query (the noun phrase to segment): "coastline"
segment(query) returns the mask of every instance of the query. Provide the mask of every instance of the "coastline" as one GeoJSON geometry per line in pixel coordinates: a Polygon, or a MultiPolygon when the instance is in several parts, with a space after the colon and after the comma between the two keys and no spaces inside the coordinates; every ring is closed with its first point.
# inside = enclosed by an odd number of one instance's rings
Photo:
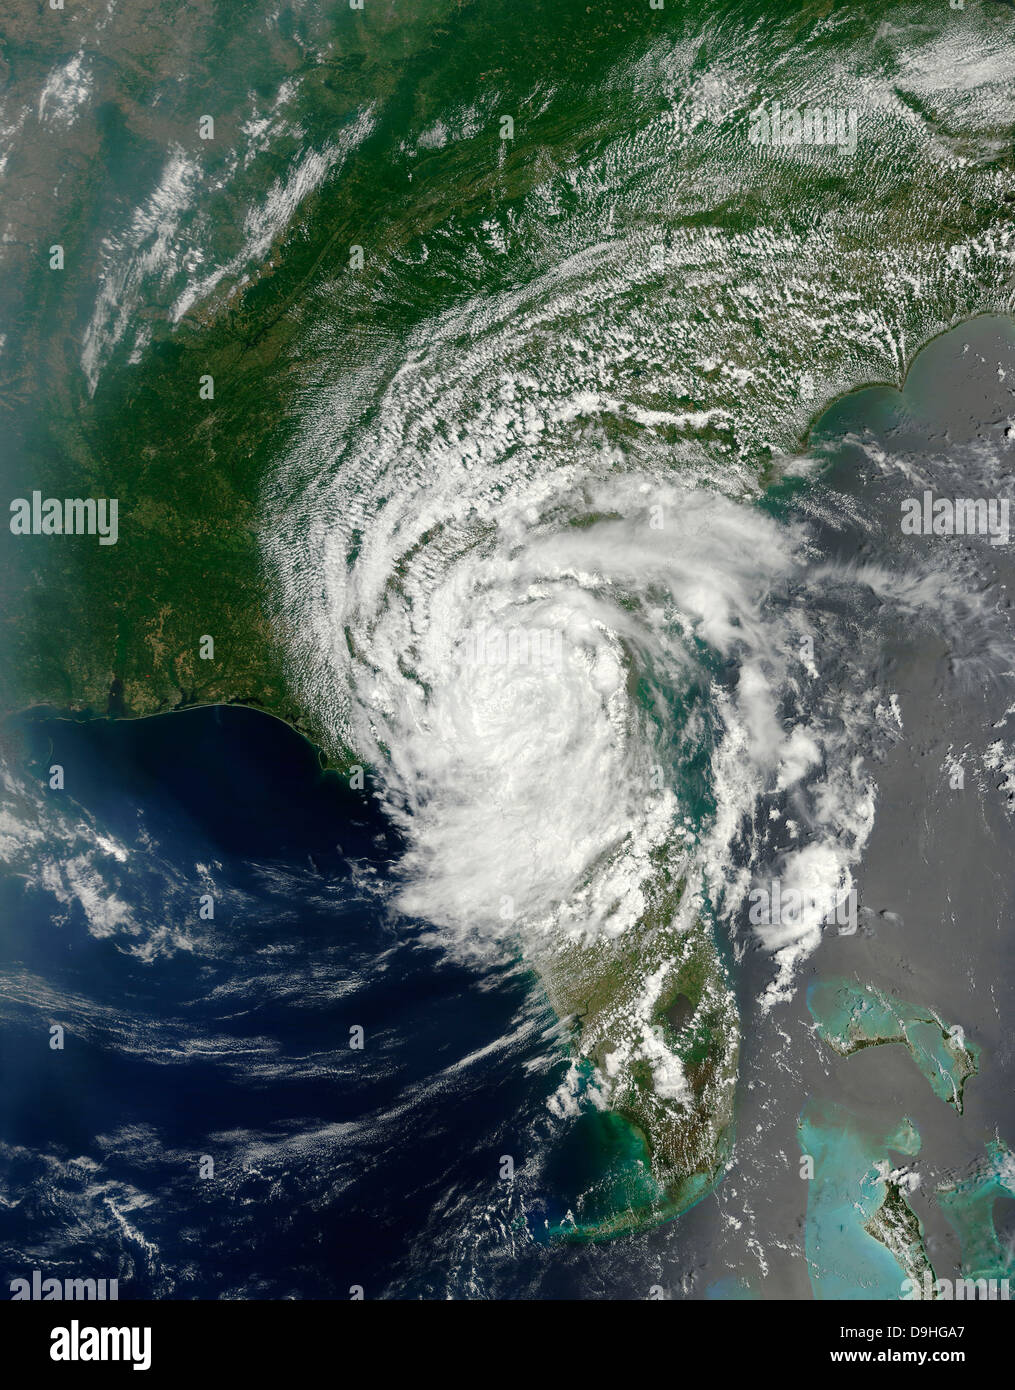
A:
{"type": "MultiPolygon", "coordinates": [[[[22,715],[76,720],[133,720],[159,717],[192,709],[218,706],[250,708],[280,720],[311,744],[321,761],[322,770],[342,771],[357,760],[353,750],[329,751],[326,738],[310,713],[294,701],[271,703],[254,693],[192,698],[183,697],[179,702],[168,707],[161,700],[154,709],[124,707],[122,712],[100,711],[92,705],[72,703],[68,705],[42,696],[27,703],[11,704],[0,710],[0,720],[22,715]]],[[[812,415],[793,452],[781,457],[787,463],[806,455],[815,434],[825,419],[843,403],[871,391],[889,391],[904,397],[916,365],[928,350],[968,325],[984,322],[1004,323],[1015,340],[1015,312],[1011,311],[985,310],[961,318],[931,335],[909,357],[901,382],[875,379],[860,382],[832,396],[812,415]]],[[[782,469],[772,473],[760,487],[759,500],[790,475],[782,469]]],[[[111,702],[121,677],[111,672],[109,689],[111,702]]],[[[281,639],[273,638],[281,650],[281,639]]],[[[283,652],[279,664],[285,665],[283,652]]]]}

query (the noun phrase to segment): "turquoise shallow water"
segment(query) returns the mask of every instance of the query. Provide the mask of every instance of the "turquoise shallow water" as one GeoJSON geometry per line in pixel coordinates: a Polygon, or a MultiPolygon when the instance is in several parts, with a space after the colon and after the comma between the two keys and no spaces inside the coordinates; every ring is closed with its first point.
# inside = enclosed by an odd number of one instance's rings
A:
{"type": "Polygon", "coordinates": [[[869,1045],[884,1046],[896,1043],[907,1048],[936,1095],[961,1111],[963,1088],[968,1077],[975,1076],[980,1049],[974,1041],[967,1039],[961,1029],[935,1016],[934,1011],[845,981],[815,981],[807,990],[807,1004],[821,1038],[837,1051],[847,1054],[869,1045]]]}
{"type": "MultiPolygon", "coordinates": [[[[723,1181],[680,1220],[609,1247],[563,1243],[568,1211],[594,1219],[652,1195],[642,1148],[606,1115],[552,1122],[545,1109],[566,1068],[563,1041],[530,981],[510,971],[491,994],[476,974],[447,975],[431,941],[419,953],[396,941],[359,870],[374,863],[382,884],[397,846],[376,839],[390,830],[381,818],[344,825],[348,798],[330,777],[320,781],[305,745],[272,749],[238,730],[236,751],[209,715],[201,739],[185,734],[195,715],[80,732],[81,742],[124,746],[97,758],[91,791],[78,802],[95,820],[79,844],[61,849],[64,821],[46,831],[44,862],[88,865],[89,896],[69,897],[64,934],[47,934],[47,949],[28,956],[52,991],[85,997],[93,987],[87,961],[101,955],[107,972],[126,969],[135,988],[178,1000],[181,1028],[193,1039],[214,1033],[219,1064],[186,1063],[153,1004],[138,1029],[150,1029],[154,1052],[179,1051],[202,1103],[183,1130],[161,1103],[164,1092],[118,1055],[123,1040],[90,1000],[91,1088],[106,1067],[118,1094],[136,1095],[138,1129],[124,1151],[103,1098],[92,1128],[70,1105],[64,1136],[41,1126],[24,1105],[8,1135],[11,1192],[41,1180],[53,1146],[63,1144],[97,1163],[114,1198],[131,1188],[158,1201],[137,1211],[134,1226],[157,1251],[150,1263],[134,1262],[138,1285],[158,1296],[211,1287],[191,1241],[219,1250],[227,1211],[210,1200],[195,1211],[173,1173],[189,1151],[215,1150],[249,1204],[245,1256],[256,1270],[226,1270],[230,1289],[283,1289],[275,1269],[296,1247],[268,1223],[260,1230],[265,1184],[291,1170],[293,1145],[314,1144],[319,1182],[303,1167],[290,1179],[291,1233],[303,1253],[295,1288],[339,1296],[348,1270],[366,1267],[371,1284],[391,1296],[645,1296],[663,1286],[671,1297],[899,1298],[903,1264],[862,1228],[884,1203],[883,1167],[919,1167],[921,1186],[907,1195],[925,1230],[936,1274],[1007,1269],[1009,1239],[1002,1202],[1012,1193],[1004,1150],[979,1174],[979,1135],[985,1125],[1004,1127],[997,1078],[1006,1066],[1003,1038],[979,994],[955,990],[962,973],[941,965],[957,950],[968,960],[968,931],[960,943],[929,909],[909,911],[902,892],[920,885],[909,873],[889,890],[862,879],[861,928],[854,937],[827,936],[809,968],[812,1001],[848,971],[940,1008],[944,1025],[960,1019],[982,1070],[966,1084],[966,1113],[959,1117],[934,1077],[935,1038],[918,1032],[926,1076],[902,1042],[837,1057],[814,1032],[801,989],[796,1004],[768,1021],[755,1007],[771,974],[771,957],[732,938],[729,959],[742,997],[746,1028],[746,1059],[738,1101],[738,1147],[723,1181]],[[198,935],[174,944],[163,937],[156,901],[168,900],[180,922],[189,922],[186,886],[172,868],[181,858],[225,865],[232,913],[246,922],[270,881],[275,908],[259,926],[243,979],[230,972],[244,935],[198,935]],[[331,1036],[346,1022],[346,1005],[371,1019],[385,1040],[381,1075],[356,1077],[331,1036]],[[228,1017],[249,996],[262,1061],[248,1079],[227,1040],[228,1017]],[[428,1008],[430,969],[453,991],[456,1026],[452,1037],[428,1008]],[[161,842],[165,882],[136,876],[139,825],[147,825],[147,855],[161,842]],[[306,1233],[323,1209],[334,1240],[316,1254],[305,1252],[306,1233]],[[490,1178],[504,1152],[525,1159],[513,1184],[500,1189],[490,1178]],[[396,1192],[415,1181],[397,1221],[372,1235],[396,1192]],[[175,826],[162,792],[178,783],[178,800],[196,826],[175,826]],[[771,1213],[763,1232],[764,1272],[748,1242],[759,1232],[747,1210],[771,1213]],[[234,1129],[202,1132],[203,1115],[229,1115],[234,1129]],[[294,1058],[317,1057],[309,1075],[292,1085],[294,1058]],[[109,770],[115,764],[133,791],[123,806],[109,770]],[[178,1156],[152,1166],[157,1136],[178,1156]],[[120,916],[95,917],[96,903],[122,905],[120,916]],[[798,1176],[801,1154],[816,1164],[813,1180],[798,1176]],[[275,798],[280,829],[258,808],[275,798]],[[443,1076],[470,1056],[462,1083],[443,1076]],[[278,1005],[278,958],[290,961],[278,1005]],[[207,1011],[193,991],[213,985],[207,1011]],[[411,1085],[407,1115],[394,1098],[411,1085]],[[287,791],[264,785],[266,766],[287,791]],[[188,1236],[182,1251],[176,1228],[186,1220],[188,1236]]],[[[44,1179],[59,1215],[23,1237],[76,1250],[71,1223],[95,1238],[112,1262],[130,1255],[62,1156],[44,1179]]],[[[26,897],[42,932],[47,878],[26,888],[28,860],[7,885],[26,897]]],[[[907,744],[895,742],[910,780],[902,783],[923,814],[948,803],[913,794],[907,744]]],[[[7,1022],[18,1037],[34,1015],[29,990],[7,1022]]],[[[820,483],[786,488],[797,508],[823,498],[820,483]]],[[[862,398],[853,398],[839,430],[865,429],[862,398]]],[[[991,785],[981,790],[971,772],[968,789],[989,816],[991,785]]],[[[996,964],[988,965],[995,988],[1006,980],[1002,937],[996,964]]],[[[977,947],[990,964],[993,932],[983,925],[977,947]]],[[[911,687],[902,686],[904,715],[919,707],[911,687]]],[[[86,766],[84,752],[64,756],[68,766],[86,766]]],[[[701,799],[701,824],[714,814],[714,803],[701,799]]],[[[877,510],[861,544],[879,533],[877,510]]],[[[997,839],[998,864],[1004,865],[1008,842],[997,839]]],[[[890,766],[877,762],[890,797],[890,766]]]]}
{"type": "Polygon", "coordinates": [[[814,1177],[808,1180],[805,1248],[811,1282],[817,1299],[899,1300],[907,1270],[865,1227],[882,1206],[886,1191],[883,1179],[886,1167],[920,1152],[920,1139],[910,1121],[904,1121],[895,1129],[882,1133],[866,1131],[843,1106],[819,1102],[806,1107],[798,1127],[801,1155],[813,1157],[814,1177]]]}
{"type": "Polygon", "coordinates": [[[961,1244],[963,1273],[966,1278],[996,1280],[1007,1279],[1015,1287],[1015,1251],[1010,1237],[1001,1239],[997,1221],[998,1208],[1015,1198],[1015,1157],[1007,1146],[995,1140],[986,1144],[986,1152],[971,1174],[941,1191],[938,1198],[947,1218],[957,1232],[961,1244]]]}
{"type": "MultiPolygon", "coordinates": [[[[6,890],[19,920],[5,965],[15,1047],[44,1016],[68,1010],[88,1032],[92,1120],[67,1075],[26,1067],[10,1112],[9,1190],[44,1194],[45,1210],[21,1203],[8,1251],[65,1259],[84,1242],[131,1267],[142,1291],[341,1295],[356,1273],[389,1297],[703,1296],[706,1292],[811,1297],[808,1268],[880,1299],[896,1275],[859,1225],[880,1203],[872,1172],[913,1114],[928,1175],[913,1197],[944,1270],[1000,1185],[956,1189],[954,1231],[929,1193],[967,1177],[984,1133],[1012,1133],[1007,788],[1004,711],[1012,702],[1003,604],[939,604],[947,580],[981,595],[1007,576],[1005,556],[899,548],[900,487],[1004,488],[1011,397],[1010,326],[934,346],[916,363],[903,398],[887,386],[837,402],[796,450],[815,408],[865,380],[901,381],[918,345],[950,323],[1011,304],[1010,7],[908,7],[678,3],[620,8],[531,0],[507,7],[296,4],[137,9],[81,0],[41,29],[34,0],[5,16],[2,330],[9,490],[84,488],[124,497],[123,543],[103,570],[37,549],[2,567],[12,609],[4,660],[56,703],[91,687],[180,698],[178,654],[216,616],[241,694],[267,627],[287,635],[279,666],[332,745],[374,746],[420,795],[396,828],[372,802],[367,828],[308,777],[276,820],[257,770],[273,766],[269,741],[223,768],[224,734],[177,753],[192,782],[151,835],[173,763],[136,790],[146,757],[123,729],[114,807],[103,801],[101,768],[59,808],[13,788],[6,890]],[[567,1247],[552,1234],[655,1195],[640,1137],[566,1092],[568,1036],[510,943],[481,933],[466,966],[448,919],[468,933],[517,883],[545,888],[579,840],[585,856],[564,891],[624,845],[575,914],[580,924],[637,899],[631,861],[693,870],[737,994],[745,1037],[730,1169],[679,1221],[608,1247],[567,1247]],[[437,702],[450,662],[420,649],[445,618],[453,636],[476,611],[455,598],[494,595],[494,616],[552,593],[580,599],[567,621],[591,682],[500,709],[497,678],[437,702]],[[814,976],[871,981],[964,1026],[983,1060],[962,1117],[941,1102],[949,1064],[930,1023],[912,1022],[915,1061],[902,1045],[829,1058],[814,1037],[803,990],[814,976]],[[778,873],[809,847],[857,877],[867,915],[851,940],[812,927],[801,943],[757,935],[729,903],[738,880],[778,873]],[[758,148],[745,137],[756,104],[807,96],[859,111],[857,150],[758,148]],[[625,845],[658,765],[680,811],[662,838],[625,845]],[[377,1029],[376,1072],[357,1073],[340,1044],[353,1006],[377,1029]],[[220,1147],[231,1187],[194,1198],[186,1167],[195,1146],[220,1147]],[[225,883],[236,931],[194,928],[195,884],[225,883]],[[822,1166],[818,1188],[799,1179],[793,1138],[802,1108],[822,1166]],[[968,769],[965,805],[941,799],[937,773],[950,756],[968,769]],[[677,526],[693,486],[733,501],[677,526]],[[399,853],[455,840],[451,873],[399,853]],[[555,799],[590,746],[600,750],[562,814],[555,799]],[[654,531],[640,486],[665,496],[673,529],[654,531]],[[205,794],[192,754],[206,756],[230,795],[205,794]],[[878,781],[876,833],[865,851],[865,778],[878,781]],[[426,813],[466,805],[457,840],[426,813]],[[31,1106],[41,1076],[53,1086],[53,1124],[31,1106]],[[431,735],[448,709],[468,712],[443,744],[431,735]],[[240,1209],[243,1264],[230,1255],[231,1211],[240,1209]],[[117,1023],[116,990],[135,1001],[131,1029],[117,1023]],[[218,382],[212,411],[194,389],[205,371],[218,382]],[[59,235],[67,260],[57,279],[45,251],[59,235]],[[810,469],[758,499],[758,481],[810,469]],[[391,906],[408,882],[419,916],[391,906]],[[270,617],[250,600],[263,570],[270,617]],[[517,1162],[513,1181],[493,1178],[504,1154],[517,1162]],[[181,1117],[164,1076],[193,1101],[181,1117]]],[[[667,1104],[679,1104],[680,1078],[662,1059],[667,1104]]],[[[653,1045],[636,1007],[620,1023],[653,1045]]]]}

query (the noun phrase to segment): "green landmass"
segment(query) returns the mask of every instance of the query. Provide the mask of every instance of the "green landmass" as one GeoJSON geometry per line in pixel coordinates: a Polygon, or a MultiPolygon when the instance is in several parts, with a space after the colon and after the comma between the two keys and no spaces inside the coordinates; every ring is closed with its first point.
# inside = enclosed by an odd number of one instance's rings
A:
{"type": "MultiPolygon", "coordinates": [[[[583,239],[665,246],[672,267],[656,281],[617,292],[632,324],[667,328],[667,359],[632,352],[617,385],[634,406],[711,415],[709,424],[666,425],[675,459],[767,473],[779,452],[793,452],[822,403],[867,381],[901,382],[919,345],[972,313],[1010,308],[1012,262],[1005,202],[1015,200],[1009,133],[955,92],[953,107],[906,95],[908,64],[878,5],[742,3],[588,6],[579,0],[522,0],[491,17],[488,7],[431,1],[404,13],[379,4],[317,17],[311,44],[280,26],[266,38],[233,6],[228,22],[197,3],[117,20],[96,101],[102,118],[11,155],[8,248],[0,302],[9,336],[0,363],[5,425],[4,476],[9,494],[119,498],[121,540],[107,549],[84,537],[12,537],[0,527],[1,710],[38,706],[136,717],[198,703],[241,702],[272,711],[306,734],[335,762],[346,754],[292,677],[289,632],[260,543],[275,521],[264,488],[301,429],[303,407],[344,375],[370,368],[381,388],[401,364],[397,344],[439,312],[540,276],[554,259],[575,253],[564,224],[587,224],[583,239]],[[151,344],[131,362],[131,339],[114,346],[91,394],[80,360],[102,258],[93,231],[112,201],[144,197],[174,146],[219,171],[253,92],[266,100],[283,78],[300,84],[296,110],[308,148],[339,138],[370,107],[374,130],[296,209],[262,256],[230,274],[175,324],[168,318],[175,290],[146,282],[137,313],[151,344]],[[747,115],[757,100],[812,90],[862,103],[864,81],[875,75],[902,105],[867,108],[860,157],[843,161],[822,150],[781,159],[746,143],[747,115]],[[676,156],[662,147],[602,194],[583,194],[569,171],[587,169],[594,190],[604,151],[624,148],[634,125],[654,131],[680,96],[706,86],[716,64],[745,84],[689,121],[676,156]],[[404,145],[439,116],[478,111],[473,133],[407,154],[404,145]],[[697,55],[674,91],[665,56],[690,45],[697,55]],[[221,136],[205,145],[196,130],[213,89],[221,136]],[[646,80],[622,100],[615,81],[646,56],[646,80]],[[505,251],[492,253],[484,227],[512,229],[505,251]],[[67,268],[51,272],[47,251],[59,230],[67,268]],[[498,139],[499,111],[516,113],[514,140],[498,139]],[[181,26],[188,36],[189,85],[179,83],[181,26]],[[97,166],[115,171],[122,184],[109,190],[93,177],[97,166]],[[364,270],[349,270],[351,244],[365,246],[364,270]],[[199,658],[202,635],[215,637],[214,660],[199,658]],[[198,395],[202,375],[214,377],[214,400],[198,395]]],[[[206,198],[223,265],[242,247],[244,215],[298,149],[293,139],[206,198]]],[[[12,3],[6,12],[11,100],[35,91],[46,59],[63,55],[62,39],[39,34],[36,4],[12,3]]],[[[1001,4],[962,17],[985,42],[1002,42],[1011,22],[1001,4]]],[[[902,5],[919,27],[907,43],[949,34],[954,16],[902,5]]],[[[626,429],[636,449],[661,442],[657,428],[610,416],[603,427],[626,429]]],[[[77,0],[76,15],[102,17],[106,0],[77,0]]],[[[287,483],[277,479],[269,502],[283,508],[287,483]]],[[[578,315],[562,335],[587,329],[578,315]]]]}
{"type": "Polygon", "coordinates": [[[933,1272],[925,1250],[922,1224],[906,1199],[905,1175],[896,1171],[888,1155],[893,1151],[910,1157],[920,1152],[921,1139],[912,1121],[905,1119],[893,1130],[873,1132],[845,1107],[829,1102],[811,1102],[800,1117],[798,1135],[802,1155],[810,1159],[814,1170],[808,1181],[805,1249],[810,1279],[816,1299],[897,1300],[905,1297],[905,1280],[915,1280],[918,1294],[925,1286],[925,1274],[933,1281],[933,1272]]]}
{"type": "MultiPolygon", "coordinates": [[[[371,388],[349,428],[371,431],[383,389],[403,364],[403,344],[437,315],[530,283],[592,247],[614,257],[617,320],[593,346],[608,363],[609,389],[644,415],[607,415],[601,433],[636,466],[640,450],[758,487],[800,443],[822,403],[869,381],[900,384],[919,344],[975,312],[1010,309],[1012,168],[1009,117],[971,106],[967,90],[924,98],[893,35],[913,24],[928,45],[954,22],[949,9],[901,6],[886,30],[882,5],[832,2],[642,6],[527,0],[500,9],[437,0],[415,7],[335,8],[302,35],[292,22],[265,35],[239,8],[180,4],[117,20],[101,62],[92,119],[14,150],[6,176],[12,189],[2,301],[7,336],[0,362],[7,496],[116,497],[121,505],[119,543],[103,548],[91,536],[15,537],[0,527],[0,713],[41,707],[129,718],[214,702],[250,704],[289,722],[338,769],[360,761],[361,750],[344,746],[293,653],[299,634],[282,606],[263,542],[314,479],[279,472],[314,407],[363,374],[371,388]],[[90,382],[81,359],[105,265],[102,234],[146,199],[174,148],[204,163],[207,263],[236,266],[174,323],[169,315],[180,285],[133,257],[139,287],[126,331],[111,345],[90,382]],[[814,149],[789,159],[747,144],[747,112],[758,102],[808,94],[860,105],[871,88],[859,159],[814,149]],[[296,207],[254,259],[242,259],[246,218],[301,152],[346,137],[369,110],[371,131],[296,207]],[[294,114],[300,129],[233,178],[227,156],[253,95],[267,103],[284,77],[299,85],[294,114]],[[622,279],[620,267],[647,264],[654,246],[666,253],[657,277],[622,279]],[[213,101],[221,136],[203,146],[196,120],[213,101]],[[440,119],[456,133],[444,143],[418,141],[440,119]],[[49,246],[64,244],[66,269],[49,269],[49,246]],[[651,424],[651,412],[686,412],[686,422],[651,424]],[[516,119],[511,142],[497,135],[503,112],[516,119]],[[363,270],[350,268],[350,246],[364,246],[363,270]]],[[[589,1220],[588,1234],[614,1235],[685,1209],[717,1180],[730,1144],[739,1021],[717,947],[701,922],[679,933],[662,907],[622,941],[564,950],[539,965],[560,1015],[578,1019],[574,1048],[600,1070],[620,1051],[630,1060],[613,1097],[642,1173],[616,1212],[589,1220]],[[649,1058],[652,1028],[680,1060],[688,1091],[679,1101],[662,1095],[649,1058]],[[631,1016],[650,974],[667,967],[649,1019],[631,1016]]],[[[66,36],[40,33],[37,3],[8,5],[4,67],[12,102],[33,100],[48,67],[66,55],[66,36]]],[[[935,1017],[918,1017],[904,1031],[914,1056],[941,1062],[956,1105],[976,1057],[934,1044],[935,1017]]],[[[592,342],[602,315],[576,307],[553,338],[592,342]]],[[[1011,20],[1002,5],[979,7],[965,22],[1001,43],[1011,20]]],[[[102,16],[107,0],[75,0],[78,21],[102,16]]]]}
{"type": "Polygon", "coordinates": [[[977,1072],[980,1050],[957,1025],[947,1026],[935,1011],[902,1001],[871,986],[860,986],[844,980],[815,981],[808,989],[807,1002],[819,1036],[840,1055],[847,1057],[864,1048],[897,1043],[907,1048],[936,1095],[962,1113],[964,1085],[977,1072]]]}
{"type": "Polygon", "coordinates": [[[610,1083],[609,1100],[613,1114],[626,1133],[625,1154],[612,1170],[610,1203],[587,1214],[577,1213],[558,1233],[579,1241],[621,1235],[669,1220],[704,1197],[720,1177],[732,1151],[734,1098],[740,1033],[737,1005],[709,929],[699,921],[682,933],[675,931],[667,917],[655,922],[649,912],[630,937],[568,947],[539,963],[554,1008],[563,1016],[575,1016],[573,1050],[610,1083]],[[678,1058],[686,1090],[675,1098],[665,1084],[671,1057],[678,1058]],[[646,977],[656,978],[656,994],[648,1008],[640,1008],[646,977]]]}

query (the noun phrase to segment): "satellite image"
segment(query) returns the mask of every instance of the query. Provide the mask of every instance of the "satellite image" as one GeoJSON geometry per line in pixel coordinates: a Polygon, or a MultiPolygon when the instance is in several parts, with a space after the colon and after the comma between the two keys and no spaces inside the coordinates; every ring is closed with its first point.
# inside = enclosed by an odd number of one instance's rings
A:
{"type": "MultiPolygon", "coordinates": [[[[109,1359],[93,1322],[123,1303],[574,1300],[867,1304],[866,1327],[911,1325],[917,1306],[1005,1302],[1015,1281],[1015,220],[1015,4],[999,0],[69,0],[5,0],[0,20],[0,460],[7,524],[0,529],[0,1250],[5,1301],[42,1304],[63,1323],[53,1360],[109,1359]]],[[[906,1358],[956,1355],[909,1336],[906,1358]]]]}

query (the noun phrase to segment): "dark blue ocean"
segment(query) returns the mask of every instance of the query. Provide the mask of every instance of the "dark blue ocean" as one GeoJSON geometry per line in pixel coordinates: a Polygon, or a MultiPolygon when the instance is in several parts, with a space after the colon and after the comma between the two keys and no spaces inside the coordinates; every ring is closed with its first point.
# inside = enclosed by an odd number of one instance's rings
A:
{"type": "MultiPolygon", "coordinates": [[[[825,933],[788,1002],[767,1013],[759,1004],[773,977],[772,958],[745,929],[731,932],[731,973],[742,1020],[734,1160],[715,1190],[673,1223],[605,1244],[581,1246],[550,1240],[549,1230],[609,1189],[609,1131],[594,1108],[567,1105],[568,1034],[525,965],[497,947],[470,965],[395,904],[403,846],[369,785],[355,791],[285,724],[249,708],[204,708],[135,721],[19,715],[0,730],[0,1278],[117,1278],[121,1299],[350,1299],[821,1297],[813,1250],[835,1271],[842,1257],[835,1230],[817,1229],[799,1162],[799,1117],[814,1100],[832,1102],[881,1135],[910,1120],[922,1140],[909,1197],[936,1272],[959,1273],[963,1252],[937,1195],[978,1172],[989,1140],[1012,1141],[1011,815],[1015,804],[1010,545],[900,533],[900,499],[931,485],[947,496],[1009,495],[1014,345],[1010,325],[981,320],[939,340],[921,356],[902,395],[879,387],[837,403],[811,441],[822,466],[771,489],[765,506],[808,521],[818,577],[815,604],[828,612],[821,693],[834,713],[848,692],[838,656],[867,633],[874,733],[854,749],[877,773],[878,819],[857,871],[861,927],[853,934],[825,933]],[[811,981],[835,977],[871,985],[957,1022],[982,1052],[960,1114],[935,1095],[903,1046],[867,1048],[846,1059],[819,1045],[804,999],[811,981]],[[918,601],[899,618],[882,597],[893,574],[918,601]]],[[[1010,1213],[998,1203],[989,1239],[1011,1260],[1010,1213]]],[[[855,1270],[856,1296],[869,1296],[868,1270],[855,1270]]]]}
{"type": "Polygon", "coordinates": [[[4,1080],[0,1094],[0,1258],[6,1282],[40,1267],[46,1277],[118,1278],[120,1298],[301,1298],[400,1297],[564,1296],[590,1292],[645,1297],[657,1236],[621,1258],[548,1244],[545,1231],[597,1173],[595,1117],[550,1135],[547,1101],[567,1070],[562,1035],[532,976],[507,960],[471,972],[426,937],[425,928],[394,913],[386,900],[399,840],[370,795],[321,770],[314,749],[280,722],[251,709],[217,707],[131,721],[22,717],[6,729],[21,791],[40,800],[21,816],[40,827],[39,860],[0,879],[0,1020],[4,1080]],[[65,911],[53,910],[59,875],[71,873],[65,911]],[[64,790],[49,789],[49,768],[64,768],[64,790]],[[50,1047],[50,1028],[64,1027],[63,1048],[50,1047]],[[200,916],[205,893],[215,900],[211,921],[200,916]],[[501,1178],[503,1157],[513,1161],[515,1178],[501,1178]]]}

